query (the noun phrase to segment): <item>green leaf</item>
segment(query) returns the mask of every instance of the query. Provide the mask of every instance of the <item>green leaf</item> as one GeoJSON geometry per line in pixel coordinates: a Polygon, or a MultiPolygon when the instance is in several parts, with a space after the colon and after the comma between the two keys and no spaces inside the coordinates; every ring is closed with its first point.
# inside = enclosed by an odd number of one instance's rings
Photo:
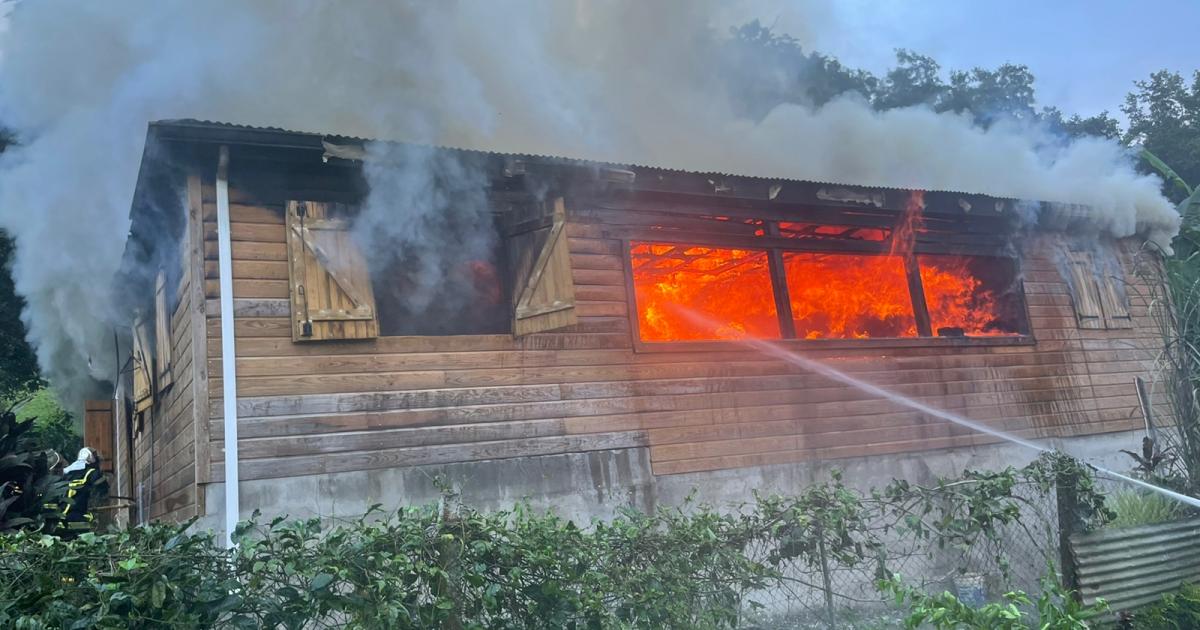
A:
{"type": "Polygon", "coordinates": [[[331,574],[322,572],[316,575],[310,583],[309,588],[310,591],[318,591],[327,588],[334,580],[335,576],[331,574]]]}
{"type": "Polygon", "coordinates": [[[162,608],[166,598],[166,583],[160,580],[154,583],[151,588],[151,603],[154,608],[162,608]]]}
{"type": "Polygon", "coordinates": [[[210,604],[208,609],[210,614],[216,616],[235,609],[239,607],[242,603],[242,598],[236,594],[229,594],[214,603],[210,604]]]}
{"type": "Polygon", "coordinates": [[[1179,188],[1186,194],[1190,196],[1193,192],[1192,188],[1168,165],[1148,150],[1143,147],[1140,152],[1140,157],[1153,167],[1166,181],[1179,188]]]}

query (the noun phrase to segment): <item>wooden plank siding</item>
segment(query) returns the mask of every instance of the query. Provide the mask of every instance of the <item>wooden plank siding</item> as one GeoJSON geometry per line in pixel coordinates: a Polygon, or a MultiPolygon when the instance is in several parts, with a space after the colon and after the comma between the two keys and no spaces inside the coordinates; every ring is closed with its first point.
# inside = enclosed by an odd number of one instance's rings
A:
{"type": "Polygon", "coordinates": [[[199,487],[200,471],[207,476],[208,466],[197,467],[198,456],[207,460],[207,405],[197,405],[197,392],[203,391],[205,355],[203,283],[199,277],[203,254],[203,244],[199,231],[199,180],[194,180],[189,183],[189,197],[196,202],[189,210],[189,222],[179,246],[179,281],[172,301],[170,385],[156,394],[155,403],[144,420],[142,434],[134,437],[134,474],[132,494],[140,492],[145,519],[181,522],[202,514],[202,492],[199,487]],[[196,427],[203,427],[202,435],[196,427]]]}
{"type": "MultiPolygon", "coordinates": [[[[295,344],[290,339],[287,266],[282,203],[258,203],[244,192],[233,191],[231,208],[241,474],[249,479],[643,446],[649,447],[655,475],[981,444],[995,440],[736,346],[710,350],[635,352],[627,302],[622,226],[612,224],[614,213],[569,212],[566,226],[579,323],[565,329],[518,338],[508,335],[378,338],[373,340],[295,344]]],[[[1034,345],[871,347],[805,352],[872,383],[1027,438],[1063,437],[1129,430],[1142,424],[1133,379],[1150,373],[1158,341],[1145,299],[1131,299],[1132,329],[1079,330],[1067,288],[1045,244],[1031,244],[1022,268],[1034,345]]],[[[203,204],[205,325],[207,388],[208,475],[213,482],[223,479],[221,356],[214,205],[208,192],[203,204]]],[[[1131,275],[1130,288],[1144,289],[1131,275]]],[[[193,446],[179,441],[180,453],[193,446]]]]}

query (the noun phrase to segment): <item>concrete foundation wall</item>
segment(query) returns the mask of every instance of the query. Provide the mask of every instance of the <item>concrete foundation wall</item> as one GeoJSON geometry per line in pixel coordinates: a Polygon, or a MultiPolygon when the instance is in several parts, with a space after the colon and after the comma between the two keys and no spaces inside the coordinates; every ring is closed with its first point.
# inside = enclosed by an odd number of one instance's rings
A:
{"type": "MultiPolygon", "coordinates": [[[[551,509],[578,522],[612,518],[621,507],[630,506],[649,511],[659,505],[678,505],[694,490],[698,500],[722,507],[734,507],[751,499],[753,491],[793,495],[812,483],[827,480],[832,469],[842,469],[846,483],[864,489],[882,486],[899,477],[914,483],[930,483],[936,478],[954,476],[966,468],[994,470],[1025,465],[1036,457],[1036,453],[1023,447],[1005,444],[825,461],[808,462],[655,477],[651,472],[648,448],[636,448],[451,464],[312,475],[288,478],[245,481],[241,484],[241,515],[244,520],[257,509],[268,519],[281,514],[301,518],[356,517],[378,502],[386,509],[437,502],[444,488],[453,488],[467,504],[480,509],[504,508],[526,499],[536,508],[551,509]]],[[[1093,464],[1122,472],[1129,467],[1128,458],[1117,451],[1122,448],[1135,450],[1142,436],[1137,431],[1044,441],[1045,446],[1060,449],[1093,464]]],[[[221,528],[225,485],[216,482],[206,488],[207,516],[196,525],[200,528],[221,528]]]]}

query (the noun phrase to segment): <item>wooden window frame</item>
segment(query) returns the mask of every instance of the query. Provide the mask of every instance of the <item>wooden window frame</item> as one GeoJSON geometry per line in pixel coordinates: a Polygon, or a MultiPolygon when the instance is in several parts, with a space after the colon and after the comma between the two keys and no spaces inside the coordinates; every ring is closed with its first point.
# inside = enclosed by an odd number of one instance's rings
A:
{"type": "Polygon", "coordinates": [[[763,340],[771,343],[808,349],[864,349],[877,348],[1015,346],[1036,344],[1022,281],[1018,288],[1018,307],[1026,333],[991,337],[941,337],[933,335],[917,259],[921,254],[935,254],[1000,258],[1012,262],[1014,277],[1020,278],[1020,259],[1000,250],[966,251],[961,247],[917,243],[905,258],[906,275],[918,330],[917,337],[881,337],[862,339],[796,339],[782,257],[785,252],[809,252],[872,255],[889,255],[891,241],[805,241],[779,236],[778,219],[767,219],[765,236],[716,235],[679,231],[631,230],[621,235],[622,252],[628,315],[635,352],[679,352],[728,349],[739,342],[732,340],[680,341],[644,341],[640,334],[640,321],[633,273],[631,248],[634,242],[678,243],[702,247],[729,248],[764,251],[767,255],[781,338],[763,340]]]}

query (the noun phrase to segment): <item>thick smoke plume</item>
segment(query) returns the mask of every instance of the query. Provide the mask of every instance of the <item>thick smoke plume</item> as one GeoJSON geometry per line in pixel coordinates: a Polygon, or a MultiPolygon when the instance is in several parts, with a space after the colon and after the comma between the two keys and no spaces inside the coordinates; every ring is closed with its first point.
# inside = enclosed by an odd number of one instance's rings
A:
{"type": "MultiPolygon", "coordinates": [[[[1153,179],[1136,175],[1120,146],[1087,140],[1066,146],[1033,130],[997,125],[982,131],[964,118],[915,108],[880,113],[849,97],[816,109],[793,105],[776,106],[756,121],[738,115],[754,108],[735,101],[713,69],[729,69],[720,45],[727,26],[767,15],[732,15],[726,3],[686,1],[338,2],[315,0],[233,0],[77,3],[27,0],[16,5],[0,49],[0,122],[16,130],[23,144],[0,162],[0,225],[19,239],[15,273],[18,290],[28,299],[27,323],[45,371],[70,399],[85,395],[91,377],[110,378],[112,326],[121,310],[110,303],[107,288],[121,258],[130,200],[148,120],[192,118],[504,151],[539,153],[690,169],[892,186],[958,190],[1089,204],[1093,224],[1119,237],[1141,230],[1165,245],[1179,221],[1153,179]]],[[[781,3],[770,11],[802,13],[787,23],[812,25],[809,33],[791,33],[812,48],[810,33],[834,32],[851,37],[854,29],[822,23],[830,13],[824,3],[781,3]]],[[[771,78],[753,59],[740,59],[748,76],[771,78]]],[[[393,182],[426,182],[432,175],[418,171],[391,178],[393,182]]],[[[385,185],[377,194],[407,195],[385,185]]]]}

